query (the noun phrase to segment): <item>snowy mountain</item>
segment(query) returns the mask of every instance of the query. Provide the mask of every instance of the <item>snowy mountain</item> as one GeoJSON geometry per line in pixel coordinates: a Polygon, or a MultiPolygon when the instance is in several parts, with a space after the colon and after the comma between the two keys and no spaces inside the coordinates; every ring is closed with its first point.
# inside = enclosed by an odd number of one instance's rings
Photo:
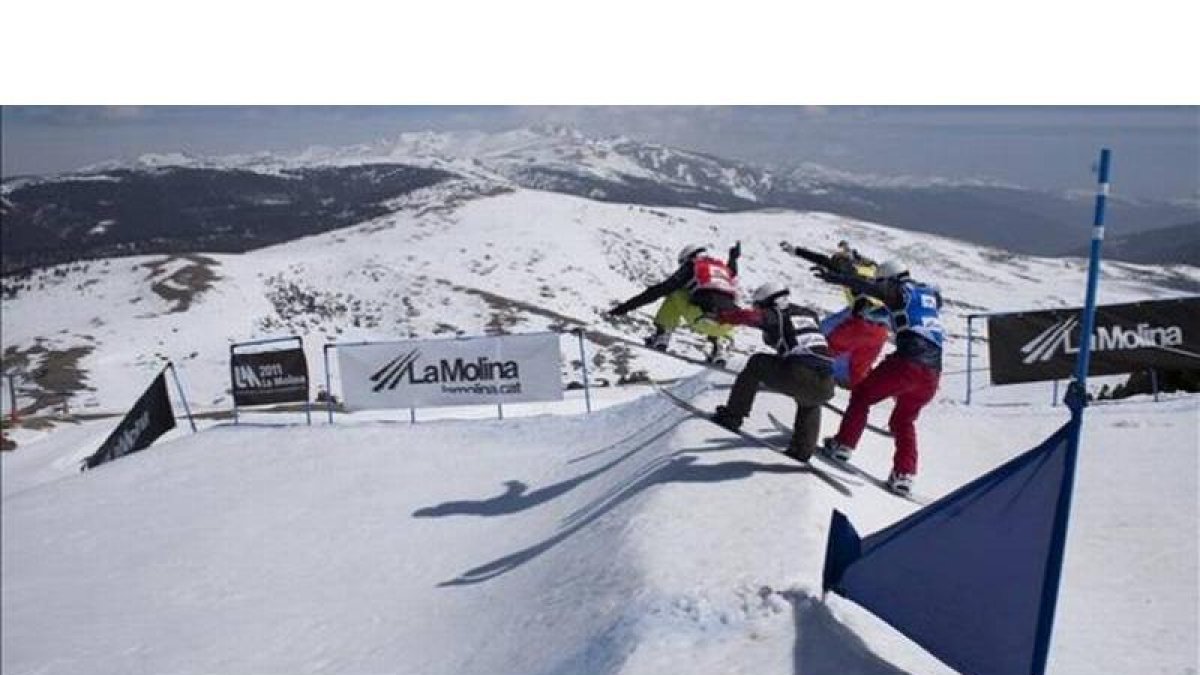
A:
{"type": "MultiPolygon", "coordinates": [[[[230,342],[302,334],[316,390],[323,389],[325,342],[545,330],[583,324],[593,382],[681,379],[677,391],[709,410],[726,397],[729,378],[606,339],[605,333],[637,338],[649,332],[651,307],[615,322],[602,311],[669,273],[681,245],[703,241],[719,252],[740,239],[744,288],[783,279],[797,301],[831,312],[843,297],[778,248],[780,239],[828,250],[842,238],[872,257],[896,257],[944,290],[949,344],[941,392],[921,417],[921,492],[941,496],[1040,441],[1066,418],[1045,384],[979,389],[974,406],[963,407],[967,313],[1078,304],[1084,293],[1084,261],[1026,256],[825,213],[757,210],[733,213],[616,203],[524,187],[487,167],[466,178],[447,178],[387,199],[387,211],[343,228],[240,253],[155,254],[70,263],[3,280],[3,369],[21,372],[17,393],[26,423],[5,432],[18,447],[0,456],[4,673],[666,673],[946,673],[946,667],[860,607],[819,593],[825,531],[833,507],[846,512],[864,532],[884,527],[916,508],[868,485],[847,483],[840,492],[710,424],[687,417],[647,386],[600,387],[593,393],[601,410],[586,416],[578,390],[559,403],[507,405],[503,421],[487,408],[407,412],[338,414],[337,424],[306,426],[297,412],[247,414],[240,426],[227,424],[230,342]],[[166,360],[176,363],[201,431],[193,435],[184,423],[149,449],[80,475],[77,470],[166,360]],[[73,416],[53,415],[65,399],[73,416]]],[[[1197,398],[1183,396],[1158,405],[1143,400],[1090,410],[1050,672],[1186,672],[1197,667],[1197,398]]],[[[1106,264],[1100,288],[1101,303],[1172,296],[1200,283],[1197,267],[1106,264]]],[[[790,401],[763,394],[747,428],[770,436],[766,412],[790,416],[790,401]]],[[[865,469],[885,472],[891,456],[888,440],[870,434],[860,449],[865,469]]],[[[563,337],[563,382],[581,380],[577,342],[563,337]]],[[[421,167],[463,175],[448,148],[445,158],[421,167]]],[[[756,334],[738,332],[739,355],[761,348],[756,334]]],[[[256,158],[262,176],[297,170],[256,158]]],[[[680,333],[675,349],[695,354],[695,340],[680,333]]]]}
{"type": "MultiPolygon", "coordinates": [[[[497,133],[408,133],[371,144],[339,148],[315,147],[293,155],[255,154],[203,159],[182,154],[144,156],[130,166],[110,162],[67,176],[10,179],[3,182],[4,270],[120,254],[198,250],[238,252],[333,228],[388,210],[390,200],[417,188],[454,176],[499,190],[520,187],[574,195],[605,202],[696,208],[716,213],[778,209],[819,211],[1031,253],[1054,254],[1078,244],[1091,210],[1090,195],[1051,194],[998,183],[853,175],[799,162],[799,169],[774,170],[623,137],[592,138],[570,129],[548,127],[497,133]],[[404,174],[403,180],[378,178],[380,174],[404,174]]],[[[1195,218],[1195,207],[1124,200],[1117,193],[1109,205],[1113,232],[1129,233],[1195,218]]]]}
{"type": "MultiPolygon", "coordinates": [[[[389,213],[349,227],[241,254],[173,254],[104,259],[54,267],[4,279],[4,368],[27,372],[22,405],[51,408],[67,395],[73,408],[89,411],[124,410],[163,357],[171,358],[187,373],[200,409],[228,410],[226,354],[230,342],[294,334],[307,337],[311,363],[319,363],[324,341],[532,331],[583,325],[636,338],[649,332],[651,307],[617,322],[601,317],[603,310],[671,273],[677,249],[689,242],[707,243],[719,252],[742,240],[745,289],[768,280],[786,280],[797,299],[827,312],[839,308],[841,293],[810,277],[803,262],[778,250],[778,241],[787,240],[829,251],[842,238],[875,258],[895,256],[909,264],[917,276],[941,284],[949,307],[948,326],[955,335],[965,334],[965,315],[970,312],[1073,305],[1082,297],[1083,265],[1079,260],[1033,258],[830,215],[789,212],[751,212],[732,214],[614,204],[550,192],[512,188],[497,192],[494,183],[450,179],[390,201],[389,213]]],[[[1147,267],[1113,263],[1106,266],[1101,300],[1112,302],[1177,294],[1198,288],[1200,274],[1189,266],[1147,267]]],[[[612,382],[645,376],[668,377],[678,368],[671,360],[634,351],[594,337],[597,375],[612,382]]],[[[570,369],[563,377],[581,382],[578,357],[564,347],[570,369]]],[[[964,346],[952,347],[947,370],[961,369],[964,346]]],[[[744,353],[756,347],[757,337],[747,332],[737,347],[744,353]]]]}

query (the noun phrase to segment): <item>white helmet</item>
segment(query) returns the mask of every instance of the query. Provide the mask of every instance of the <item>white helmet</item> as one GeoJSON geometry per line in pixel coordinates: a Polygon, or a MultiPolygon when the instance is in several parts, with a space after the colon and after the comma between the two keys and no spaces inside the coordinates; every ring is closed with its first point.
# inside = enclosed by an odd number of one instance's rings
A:
{"type": "Polygon", "coordinates": [[[772,304],[782,304],[789,294],[789,290],[784,286],[777,282],[767,282],[758,287],[753,293],[752,300],[755,305],[764,306],[768,306],[772,304]]]}
{"type": "Polygon", "coordinates": [[[678,255],[678,261],[681,265],[700,253],[707,250],[706,246],[698,244],[688,244],[681,249],[678,255]]]}
{"type": "Polygon", "coordinates": [[[894,260],[886,260],[877,266],[874,276],[876,280],[907,277],[909,273],[908,269],[902,264],[894,260]]]}

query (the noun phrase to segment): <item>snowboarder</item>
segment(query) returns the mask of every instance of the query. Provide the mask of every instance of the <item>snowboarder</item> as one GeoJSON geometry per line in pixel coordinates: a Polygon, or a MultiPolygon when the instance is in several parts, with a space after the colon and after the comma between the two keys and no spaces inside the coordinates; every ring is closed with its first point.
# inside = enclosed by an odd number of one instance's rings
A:
{"type": "MultiPolygon", "coordinates": [[[[864,380],[882,351],[888,336],[889,313],[880,301],[865,294],[856,294],[847,287],[848,307],[825,318],[820,325],[835,359],[833,367],[835,382],[850,390],[864,380]]],[[[779,244],[784,251],[809,261],[824,269],[851,274],[868,279],[873,278],[876,264],[853,249],[844,240],[839,243],[839,251],[832,256],[827,256],[784,241],[779,244]]]]}
{"type": "Polygon", "coordinates": [[[878,264],[875,261],[861,254],[855,249],[853,249],[845,239],[838,242],[836,252],[831,256],[835,263],[845,265],[851,266],[856,269],[866,266],[873,268],[878,264]]]}
{"type": "Polygon", "coordinates": [[[619,316],[664,297],[654,319],[655,333],[646,339],[646,346],[662,351],[668,348],[673,331],[681,323],[686,323],[695,331],[707,337],[711,348],[706,358],[711,363],[722,366],[726,364],[734,326],[719,322],[715,317],[719,311],[736,308],[738,259],[741,252],[739,241],[729,250],[726,262],[706,255],[707,247],[696,244],[685,245],[678,254],[679,267],[670,277],[612,308],[607,314],[619,316]]]}
{"type": "Polygon", "coordinates": [[[842,273],[853,274],[869,278],[873,275],[877,262],[861,254],[850,246],[846,240],[840,240],[837,245],[837,249],[833,254],[828,256],[800,246],[795,246],[785,241],[780,243],[780,247],[787,253],[800,257],[822,267],[842,273]]]}
{"type": "Polygon", "coordinates": [[[889,423],[896,445],[888,486],[897,493],[909,495],[917,470],[917,448],[915,422],[921,410],[935,396],[940,378],[944,332],[940,319],[941,295],[936,287],[913,280],[906,268],[894,261],[886,261],[878,266],[874,280],[868,281],[855,276],[822,268],[816,270],[815,275],[824,281],[849,287],[856,293],[866,294],[882,301],[890,314],[896,348],[851,393],[851,398],[837,434],[825,440],[824,451],[838,461],[849,461],[866,424],[870,407],[886,398],[896,399],[889,423]]]}
{"type": "Polygon", "coordinates": [[[780,283],[768,282],[754,291],[752,308],[724,310],[717,315],[721,321],[758,328],[763,332],[764,342],[775,350],[774,354],[758,353],[751,356],[736,379],[726,404],[718,407],[712,416],[713,422],[737,431],[750,411],[758,389],[763,385],[792,397],[797,405],[794,427],[787,454],[800,461],[807,461],[816,448],[820,430],[821,406],[833,397],[834,387],[831,370],[832,361],[826,340],[820,330],[816,312],[788,303],[789,290],[780,283]]]}

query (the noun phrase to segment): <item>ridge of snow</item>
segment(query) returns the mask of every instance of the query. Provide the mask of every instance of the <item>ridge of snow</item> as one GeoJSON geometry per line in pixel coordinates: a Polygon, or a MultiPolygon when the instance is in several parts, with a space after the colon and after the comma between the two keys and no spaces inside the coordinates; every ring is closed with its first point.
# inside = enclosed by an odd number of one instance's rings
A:
{"type": "Polygon", "coordinates": [[[567,127],[540,126],[504,131],[404,132],[392,138],[382,138],[373,142],[335,147],[315,145],[293,153],[260,152],[204,157],[183,153],[147,153],[130,162],[111,161],[94,164],[74,174],[99,173],[121,169],[157,169],[173,167],[250,170],[277,174],[280,170],[320,166],[345,166],[388,162],[443,169],[496,178],[532,166],[617,181],[632,177],[691,187],[699,185],[699,176],[681,172],[688,166],[701,168],[707,178],[718,180],[732,195],[755,202],[759,192],[779,183],[781,177],[817,191],[831,184],[889,188],[945,186],[1014,187],[998,181],[905,176],[883,176],[846,172],[808,163],[787,171],[779,172],[705,154],[619,136],[596,138],[567,127]],[[675,172],[665,170],[675,162],[675,172]]]}
{"type": "Polygon", "coordinates": [[[885,175],[844,171],[806,161],[790,171],[788,175],[800,184],[816,187],[826,184],[859,186],[863,187],[896,189],[907,188],[960,187],[998,188],[1027,191],[1032,189],[1014,183],[988,178],[953,178],[933,176],[903,175],[885,175]]]}

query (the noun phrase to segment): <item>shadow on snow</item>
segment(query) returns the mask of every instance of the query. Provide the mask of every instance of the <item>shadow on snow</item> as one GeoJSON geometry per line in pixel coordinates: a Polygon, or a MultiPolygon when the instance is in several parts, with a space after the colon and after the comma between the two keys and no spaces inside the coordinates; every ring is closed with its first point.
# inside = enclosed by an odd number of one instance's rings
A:
{"type": "Polygon", "coordinates": [[[667,483],[710,483],[744,479],[756,473],[807,473],[806,467],[743,461],[736,461],[705,465],[696,465],[696,457],[684,454],[691,451],[684,450],[671,456],[653,460],[629,481],[567,516],[564,520],[564,527],[552,536],[536,544],[467,571],[455,579],[440,583],[441,587],[469,585],[486,581],[511,571],[545,553],[618,506],[652,486],[667,483]]]}

